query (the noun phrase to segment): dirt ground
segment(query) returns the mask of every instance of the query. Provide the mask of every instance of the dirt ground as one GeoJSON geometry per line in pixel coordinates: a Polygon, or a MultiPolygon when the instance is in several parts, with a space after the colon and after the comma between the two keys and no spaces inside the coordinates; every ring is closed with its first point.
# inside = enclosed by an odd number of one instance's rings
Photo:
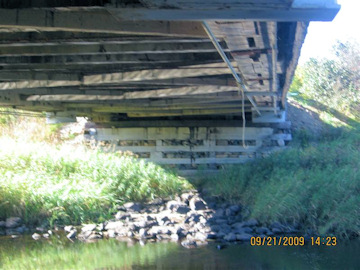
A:
{"type": "Polygon", "coordinates": [[[288,101],[287,114],[287,118],[292,124],[292,131],[298,131],[304,129],[316,136],[319,136],[323,132],[327,125],[320,119],[319,114],[315,109],[310,109],[303,106],[298,102],[293,99],[289,98],[288,101]]]}

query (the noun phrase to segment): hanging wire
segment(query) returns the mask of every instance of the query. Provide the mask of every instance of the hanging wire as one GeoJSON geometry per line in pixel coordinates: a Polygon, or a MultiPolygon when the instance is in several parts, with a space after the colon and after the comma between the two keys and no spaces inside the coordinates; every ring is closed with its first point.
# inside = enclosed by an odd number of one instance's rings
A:
{"type": "MultiPolygon", "coordinates": [[[[203,21],[203,26],[209,37],[212,42],[222,58],[227,65],[231,71],[232,74],[236,81],[238,88],[238,96],[239,94],[239,97],[241,92],[242,102],[242,123],[243,121],[242,130],[242,144],[245,149],[249,147],[245,144],[245,131],[246,127],[245,108],[245,95],[246,87],[234,68],[226,55],[223,50],[221,46],[212,32],[210,27],[209,26],[206,22],[207,21],[203,21]]],[[[261,114],[252,98],[253,97],[248,96],[247,97],[254,107],[254,108],[258,113],[260,116],[261,114]]]]}

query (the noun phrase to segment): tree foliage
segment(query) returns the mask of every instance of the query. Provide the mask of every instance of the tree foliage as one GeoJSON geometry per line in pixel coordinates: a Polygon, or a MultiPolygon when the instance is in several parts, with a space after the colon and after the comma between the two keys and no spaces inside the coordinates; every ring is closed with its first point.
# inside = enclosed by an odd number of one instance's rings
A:
{"type": "Polygon", "coordinates": [[[331,58],[312,58],[302,66],[298,68],[290,91],[297,91],[304,96],[314,100],[333,109],[340,111],[346,114],[359,115],[360,108],[359,104],[360,100],[360,45],[353,41],[348,41],[344,43],[338,42],[333,48],[333,54],[331,58]]]}

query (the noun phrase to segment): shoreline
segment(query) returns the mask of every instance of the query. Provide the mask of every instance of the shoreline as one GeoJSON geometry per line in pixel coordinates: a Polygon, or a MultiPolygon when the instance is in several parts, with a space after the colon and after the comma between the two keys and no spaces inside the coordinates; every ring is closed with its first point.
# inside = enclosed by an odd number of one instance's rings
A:
{"type": "MultiPolygon", "coordinates": [[[[278,222],[274,222],[269,225],[260,223],[255,219],[247,219],[244,215],[242,206],[228,203],[217,203],[213,200],[206,202],[197,191],[184,193],[172,200],[168,199],[157,199],[145,204],[130,202],[118,207],[113,219],[101,223],[85,224],[78,226],[69,225],[57,228],[55,231],[64,231],[68,239],[89,242],[107,238],[114,238],[125,241],[138,241],[142,245],[148,242],[163,242],[168,241],[179,242],[184,248],[192,248],[202,246],[212,242],[218,243],[220,249],[222,244],[235,243],[248,243],[252,237],[266,237],[301,236],[307,240],[316,234],[307,234],[301,235],[300,225],[282,224],[278,222]]],[[[0,223],[0,232],[4,230],[6,235],[32,234],[34,240],[51,237],[54,231],[42,227],[28,228],[22,223],[20,218],[12,217],[0,223]]]]}

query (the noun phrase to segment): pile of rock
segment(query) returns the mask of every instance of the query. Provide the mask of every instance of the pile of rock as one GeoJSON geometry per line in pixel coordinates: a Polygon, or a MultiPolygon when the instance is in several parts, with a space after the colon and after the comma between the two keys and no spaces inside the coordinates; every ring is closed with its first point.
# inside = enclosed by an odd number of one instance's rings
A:
{"type": "Polygon", "coordinates": [[[10,217],[5,220],[7,221],[0,221],[0,235],[19,235],[27,232],[30,230],[22,223],[22,219],[19,217],[10,217]]]}
{"type": "Polygon", "coordinates": [[[166,200],[158,199],[147,204],[133,203],[127,203],[119,207],[114,219],[100,224],[90,224],[84,225],[78,230],[73,226],[67,226],[63,229],[67,232],[67,238],[76,238],[83,241],[97,240],[103,238],[116,238],[120,240],[136,239],[142,243],[149,241],[180,241],[183,246],[188,248],[206,244],[210,240],[224,241],[228,242],[241,241],[249,241],[252,236],[259,236],[263,237],[277,234],[292,233],[296,232],[295,228],[283,225],[279,223],[274,223],[268,227],[261,226],[257,220],[253,219],[244,221],[241,212],[241,206],[223,203],[218,205],[215,202],[207,203],[195,191],[190,193],[185,193],[173,200],[166,200]]]}

